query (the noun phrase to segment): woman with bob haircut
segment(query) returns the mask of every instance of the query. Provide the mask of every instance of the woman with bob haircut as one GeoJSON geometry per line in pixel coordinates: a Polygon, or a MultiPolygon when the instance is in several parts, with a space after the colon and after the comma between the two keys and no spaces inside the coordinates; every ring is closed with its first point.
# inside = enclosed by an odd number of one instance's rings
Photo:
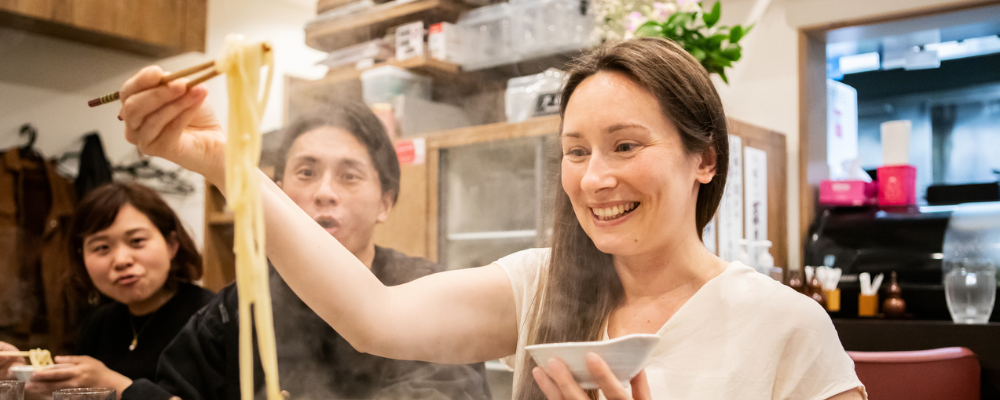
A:
{"type": "MultiPolygon", "coordinates": [[[[383,286],[356,258],[317,226],[262,174],[268,256],[287,283],[306,303],[359,350],[386,357],[450,363],[466,363],[501,358],[514,367],[516,399],[650,399],[863,399],[867,396],[826,312],[811,300],[740,263],[721,260],[704,247],[699,233],[716,212],[724,189],[728,158],[726,120],[721,101],[705,69],[677,44],[662,39],[642,38],[601,46],[576,59],[561,99],[561,165],[551,248],[524,250],[480,268],[444,272],[394,287],[383,286]],[[631,381],[631,390],[621,387],[599,356],[588,356],[588,367],[600,382],[600,390],[583,391],[560,360],[551,361],[548,374],[533,363],[523,349],[532,344],[614,338],[633,333],[657,334],[662,338],[644,371],[631,381]]],[[[222,147],[225,139],[209,108],[203,106],[204,86],[185,91],[183,80],[158,87],[163,71],[151,66],[130,79],[121,90],[127,139],[148,154],[164,156],[222,186],[224,174],[222,147]]]]}
{"type": "Polygon", "coordinates": [[[192,284],[202,276],[202,259],[193,241],[176,214],[153,189],[135,183],[110,183],[91,190],[79,203],[72,219],[67,250],[74,255],[69,283],[88,294],[89,302],[96,303],[109,299],[82,322],[77,356],[55,356],[56,368],[36,371],[25,389],[31,395],[46,395],[57,389],[80,387],[112,387],[121,392],[135,378],[154,378],[160,354],[182,327],[212,296],[212,292],[192,284]]]}

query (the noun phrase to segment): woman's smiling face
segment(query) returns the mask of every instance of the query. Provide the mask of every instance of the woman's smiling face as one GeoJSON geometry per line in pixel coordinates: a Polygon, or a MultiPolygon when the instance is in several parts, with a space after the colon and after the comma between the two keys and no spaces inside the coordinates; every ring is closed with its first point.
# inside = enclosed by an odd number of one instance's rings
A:
{"type": "Polygon", "coordinates": [[[561,177],[563,187],[569,197],[581,226],[602,252],[617,255],[631,255],[642,254],[673,242],[682,235],[696,234],[695,213],[699,184],[711,181],[715,169],[702,166],[702,154],[688,154],[675,125],[664,115],[657,99],[627,76],[616,72],[599,72],[583,81],[574,91],[565,108],[561,138],[562,152],[561,177]]]}

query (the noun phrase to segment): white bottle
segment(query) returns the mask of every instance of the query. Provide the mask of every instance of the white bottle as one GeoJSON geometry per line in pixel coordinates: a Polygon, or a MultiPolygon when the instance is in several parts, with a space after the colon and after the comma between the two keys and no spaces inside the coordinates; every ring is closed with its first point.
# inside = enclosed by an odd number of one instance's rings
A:
{"type": "Polygon", "coordinates": [[[771,241],[764,240],[757,242],[754,244],[761,247],[757,260],[756,270],[767,275],[771,275],[771,270],[775,267],[774,262],[774,258],[769,254],[769,249],[772,245],[771,241]]]}
{"type": "Polygon", "coordinates": [[[737,242],[740,250],[738,257],[739,262],[756,269],[755,264],[753,259],[750,255],[749,249],[752,244],[749,240],[741,239],[737,242]]]}

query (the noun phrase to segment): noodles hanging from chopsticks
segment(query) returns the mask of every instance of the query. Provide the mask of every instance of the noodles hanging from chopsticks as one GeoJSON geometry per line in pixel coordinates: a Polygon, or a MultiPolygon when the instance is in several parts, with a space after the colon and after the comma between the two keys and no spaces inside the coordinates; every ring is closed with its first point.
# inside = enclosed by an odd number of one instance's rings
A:
{"type": "Polygon", "coordinates": [[[51,354],[48,350],[39,349],[33,349],[28,351],[28,358],[31,365],[36,367],[53,365],[54,363],[51,354]]]}
{"type": "Polygon", "coordinates": [[[258,168],[261,150],[261,137],[259,126],[267,99],[274,67],[273,52],[264,50],[269,46],[258,42],[249,43],[240,35],[228,35],[222,55],[215,64],[217,70],[226,75],[229,98],[228,137],[225,154],[225,182],[228,205],[234,212],[234,250],[236,258],[236,277],[239,296],[239,348],[241,395],[243,400],[254,399],[253,380],[253,355],[251,322],[255,321],[259,352],[265,376],[267,400],[282,400],[277,371],[276,344],[265,254],[265,237],[258,168]],[[265,65],[268,69],[262,95],[260,81],[261,69],[265,65]]]}

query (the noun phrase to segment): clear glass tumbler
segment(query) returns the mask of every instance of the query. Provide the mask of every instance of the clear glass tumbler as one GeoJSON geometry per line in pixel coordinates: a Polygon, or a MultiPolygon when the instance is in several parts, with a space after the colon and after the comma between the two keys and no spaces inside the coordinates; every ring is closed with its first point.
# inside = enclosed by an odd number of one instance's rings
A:
{"type": "Polygon", "coordinates": [[[980,260],[968,260],[959,262],[947,262],[946,268],[947,272],[944,277],[944,286],[948,308],[954,323],[973,324],[982,324],[988,322],[994,307],[997,287],[996,274],[996,267],[991,263],[980,260]]]}
{"type": "Polygon", "coordinates": [[[52,399],[55,400],[116,400],[116,390],[109,388],[74,388],[72,389],[62,389],[53,392],[52,399]]]}
{"type": "Polygon", "coordinates": [[[24,382],[16,380],[0,380],[0,400],[24,400],[24,382]]]}
{"type": "Polygon", "coordinates": [[[1000,203],[971,203],[957,206],[950,217],[943,244],[942,271],[947,304],[954,323],[972,324],[988,322],[994,307],[997,288],[997,267],[1000,267],[1000,203]]]}

